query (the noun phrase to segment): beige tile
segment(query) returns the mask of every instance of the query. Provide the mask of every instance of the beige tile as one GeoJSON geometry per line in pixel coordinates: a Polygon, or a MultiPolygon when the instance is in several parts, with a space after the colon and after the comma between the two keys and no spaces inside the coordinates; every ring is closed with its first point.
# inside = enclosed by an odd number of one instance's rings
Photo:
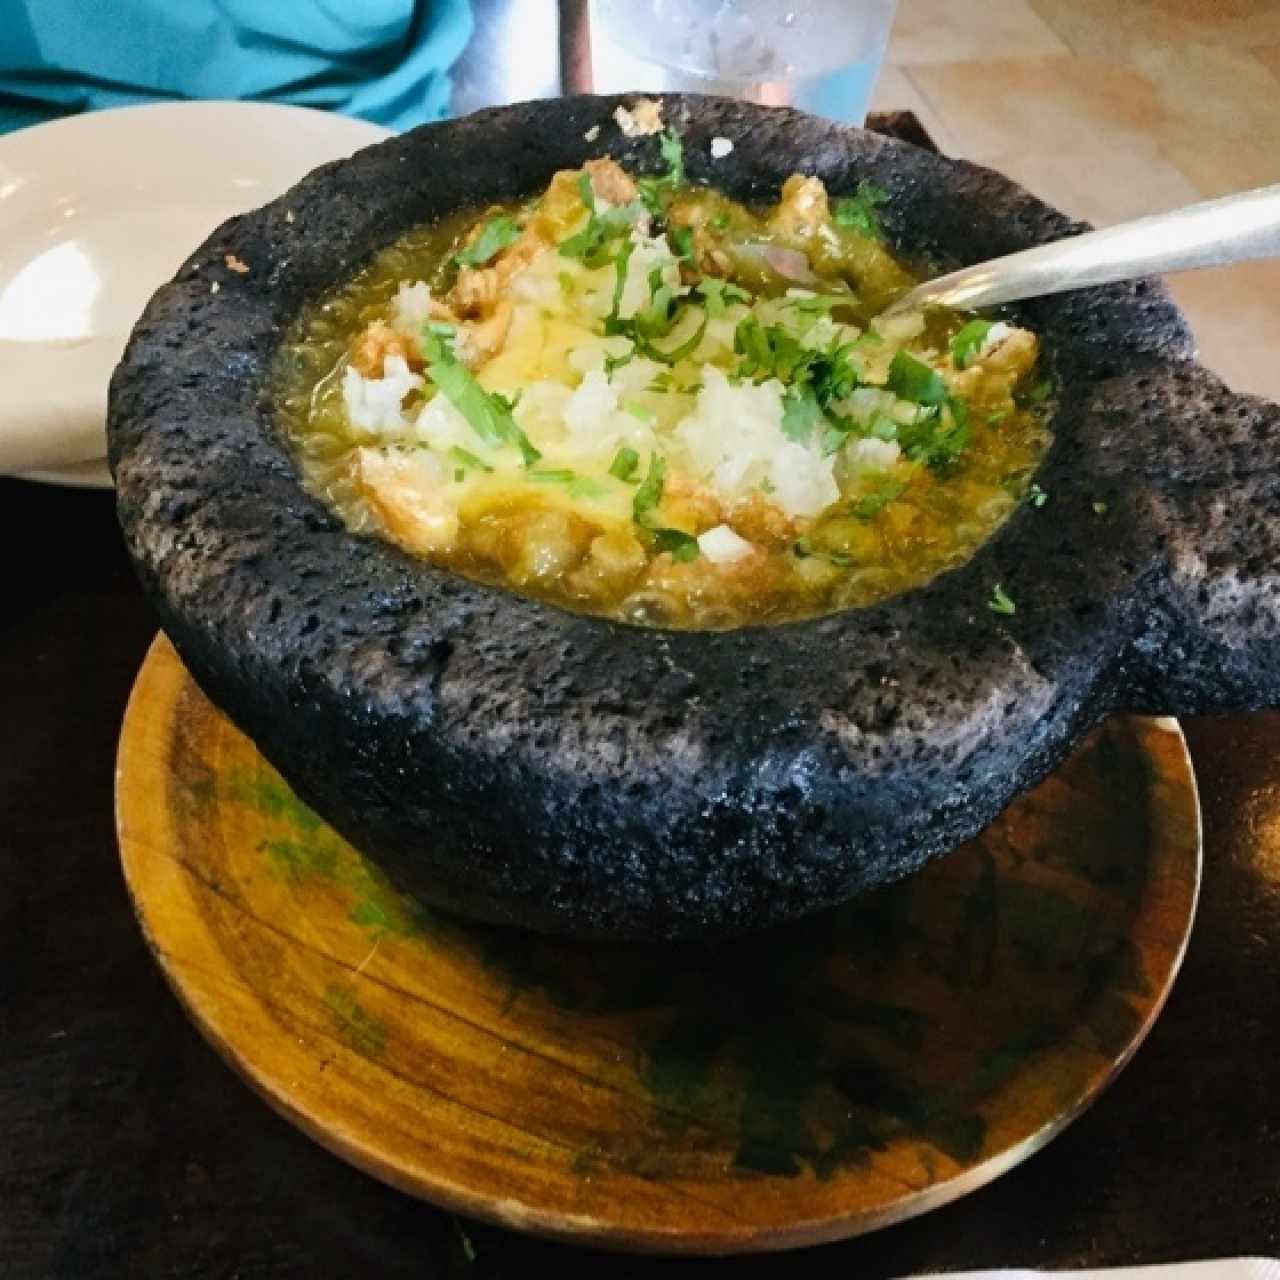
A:
{"type": "Polygon", "coordinates": [[[1277,129],[1277,100],[1280,96],[1280,82],[1251,51],[1189,41],[1182,44],[1139,50],[1134,53],[1131,65],[1154,86],[1164,112],[1182,127],[1227,138],[1247,138],[1277,129]]]}
{"type": "Polygon", "coordinates": [[[1108,146],[1034,149],[970,157],[1004,173],[1046,201],[1067,213],[1101,226],[1196,202],[1200,194],[1188,179],[1153,143],[1141,139],[1108,146]]]}
{"type": "Polygon", "coordinates": [[[984,59],[1062,53],[1068,52],[1066,46],[1025,0],[900,0],[887,60],[901,65],[980,58],[984,59]]]}
{"type": "Polygon", "coordinates": [[[1280,43],[1280,7],[1271,0],[1029,0],[1038,15],[1073,52],[1086,56],[1126,60],[1141,50],[1202,44],[1241,49],[1263,44],[1280,43]]]}
{"type": "Polygon", "coordinates": [[[1280,112],[1269,137],[1261,134],[1245,139],[1227,138],[1178,126],[1161,129],[1159,135],[1161,149],[1204,197],[1215,197],[1250,188],[1280,183],[1280,112]]]}
{"type": "Polygon", "coordinates": [[[931,107],[903,69],[886,63],[882,68],[871,102],[871,111],[909,110],[914,112],[939,149],[947,153],[956,153],[957,142],[940,115],[931,107]]]}
{"type": "Polygon", "coordinates": [[[1251,52],[1277,79],[1280,84],[1280,42],[1252,48],[1251,52]]]}
{"type": "Polygon", "coordinates": [[[944,121],[965,155],[998,155],[1044,149],[1088,150],[1093,145],[1141,144],[1153,129],[1169,120],[1155,87],[1139,72],[1102,60],[1051,56],[914,66],[907,73],[930,106],[944,121]]]}
{"type": "Polygon", "coordinates": [[[1202,361],[1235,389],[1280,400],[1280,301],[1280,262],[1265,262],[1183,273],[1169,278],[1169,284],[1180,306],[1184,309],[1198,340],[1202,361]]]}

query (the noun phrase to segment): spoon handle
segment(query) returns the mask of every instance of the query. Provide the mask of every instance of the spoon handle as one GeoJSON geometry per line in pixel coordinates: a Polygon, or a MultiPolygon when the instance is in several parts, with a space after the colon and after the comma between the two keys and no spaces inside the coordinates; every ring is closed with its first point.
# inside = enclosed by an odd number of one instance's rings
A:
{"type": "Polygon", "coordinates": [[[913,289],[890,308],[893,312],[928,305],[975,308],[1145,276],[1280,255],[1280,184],[1232,195],[1069,238],[949,273],[913,289]]]}

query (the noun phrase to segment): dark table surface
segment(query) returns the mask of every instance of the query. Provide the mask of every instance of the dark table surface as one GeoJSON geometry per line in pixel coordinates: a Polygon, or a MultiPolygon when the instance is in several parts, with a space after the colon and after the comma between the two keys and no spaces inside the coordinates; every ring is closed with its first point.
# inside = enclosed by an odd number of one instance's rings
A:
{"type": "Polygon", "coordinates": [[[987,1265],[1070,1266],[1280,1251],[1280,714],[1237,716],[1187,724],[1204,801],[1206,860],[1203,899],[1184,971],[1147,1045],[1093,1110],[1029,1163],[955,1206],[860,1240],[781,1257],[705,1262],[654,1261],[581,1252],[454,1219],[377,1183],[320,1149],[261,1103],[189,1026],[145,950],[122,885],[112,830],[112,774],[118,729],[129,688],[154,630],[118,543],[111,495],[59,490],[0,480],[0,544],[5,550],[0,615],[0,1140],[0,1276],[117,1277],[620,1276],[671,1274],[874,1277],[987,1265]]]}
{"type": "MultiPolygon", "coordinates": [[[[915,1221],[843,1244],[775,1257],[697,1261],[630,1258],[571,1249],[456,1219],[377,1183],[319,1148],[260,1102],[189,1026],[144,948],[121,881],[113,831],[112,782],[118,728],[131,684],[154,632],[116,533],[112,497],[0,479],[0,1007],[0,1277],[408,1277],[828,1276],[854,1280],[985,1266],[1071,1267],[1280,1251],[1280,713],[1227,717],[1187,723],[1204,805],[1206,864],[1202,902],[1185,967],[1165,1012],[1134,1062],[1088,1114],[1030,1162],[968,1199],[915,1221]]],[[[479,69],[470,81],[464,64],[459,88],[492,98],[479,69]]],[[[511,0],[484,0],[488,7],[519,9],[511,0]]]]}

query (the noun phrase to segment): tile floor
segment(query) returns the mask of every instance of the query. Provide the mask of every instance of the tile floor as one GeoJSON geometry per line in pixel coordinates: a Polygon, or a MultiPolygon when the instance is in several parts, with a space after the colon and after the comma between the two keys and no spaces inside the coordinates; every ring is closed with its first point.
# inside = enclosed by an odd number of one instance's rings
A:
{"type": "MultiPolygon", "coordinates": [[[[944,150],[1001,169],[1059,208],[1102,225],[1253,186],[1280,183],[1280,0],[900,0],[898,20],[875,105],[914,109],[944,150]]],[[[1183,275],[1170,282],[1195,328],[1205,362],[1235,388],[1280,399],[1280,261],[1183,275]]]]}

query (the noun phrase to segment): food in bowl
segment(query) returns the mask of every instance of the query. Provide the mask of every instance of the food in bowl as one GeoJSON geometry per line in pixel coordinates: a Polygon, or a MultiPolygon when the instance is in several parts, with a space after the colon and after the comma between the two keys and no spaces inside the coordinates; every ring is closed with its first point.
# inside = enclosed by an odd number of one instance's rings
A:
{"type": "Polygon", "coordinates": [[[302,312],[281,352],[277,397],[307,484],[356,531],[371,533],[462,574],[577,610],[637,624],[716,629],[799,618],[875,602],[922,584],[968,559],[1025,497],[1050,438],[1036,378],[1037,338],[1024,328],[949,311],[883,313],[917,278],[882,242],[871,183],[834,199],[819,178],[793,173],[773,204],[753,207],[685,180],[681,139],[666,134],[663,175],[637,178],[608,156],[557,173],[534,199],[461,212],[409,231],[354,277],[302,312]]]}
{"type": "MultiPolygon", "coordinates": [[[[609,155],[632,173],[663,173],[656,137],[619,135],[607,122],[632,98],[531,101],[415,130],[318,172],[277,201],[218,230],[147,307],[112,383],[109,437],[123,537],[149,601],[192,674],[305,801],[410,894],[460,915],[584,939],[713,939],[791,920],[903,876],[970,837],[1113,710],[1191,713],[1280,703],[1280,497],[1269,461],[1280,442],[1280,407],[1231,393],[1196,363],[1189,329],[1159,282],[1132,282],[1019,304],[1008,313],[1035,333],[1052,385],[1053,439],[1024,501],[966,562],[914,590],[788,625],[695,630],[626,625],[480,581],[348,527],[305,481],[278,415],[282,349],[306,308],[321,305],[399,238],[457,215],[535,198],[557,173],[609,155]]],[[[1047,243],[1082,229],[995,172],[789,110],[714,98],[662,95],[663,119],[682,136],[688,175],[755,210],[773,202],[796,171],[820,178],[835,201],[870,183],[889,194],[876,212],[896,253],[942,270],[1047,243]]],[[[394,273],[381,306],[422,275],[406,267],[394,273]]],[[[335,311],[330,370],[348,347],[335,311]]]]}

